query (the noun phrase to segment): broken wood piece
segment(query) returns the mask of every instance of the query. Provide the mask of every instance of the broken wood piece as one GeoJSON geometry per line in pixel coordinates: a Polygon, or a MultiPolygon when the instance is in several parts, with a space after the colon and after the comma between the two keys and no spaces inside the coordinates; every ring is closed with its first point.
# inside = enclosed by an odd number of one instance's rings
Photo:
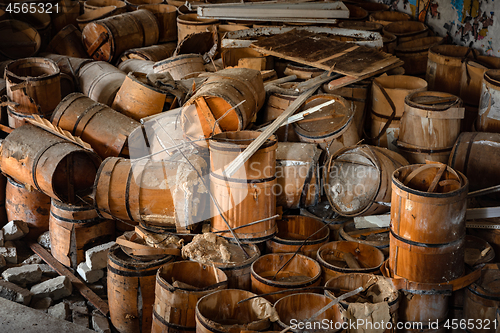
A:
{"type": "Polygon", "coordinates": [[[354,256],[354,255],[349,252],[344,252],[343,254],[343,258],[344,260],[347,264],[349,268],[356,269],[360,269],[361,267],[361,266],[357,260],[354,256]]]}
{"type": "Polygon", "coordinates": [[[391,218],[390,214],[382,214],[382,215],[360,216],[358,216],[354,217],[354,221],[355,227],[359,229],[366,228],[372,228],[377,227],[382,228],[386,228],[390,226],[390,222],[391,218]]]}
{"type": "Polygon", "coordinates": [[[474,208],[470,208],[466,210],[466,220],[484,219],[489,218],[493,218],[500,217],[500,207],[496,207],[474,208]]]}
{"type": "Polygon", "coordinates": [[[440,180],[443,175],[444,171],[446,170],[447,166],[446,164],[441,164],[437,172],[428,189],[427,192],[431,193],[435,191],[440,180]]]}
{"type": "Polygon", "coordinates": [[[285,77],[270,81],[264,83],[265,88],[270,85],[274,85],[284,83],[293,81],[297,79],[297,76],[295,75],[288,75],[290,76],[285,76],[285,77]]]}

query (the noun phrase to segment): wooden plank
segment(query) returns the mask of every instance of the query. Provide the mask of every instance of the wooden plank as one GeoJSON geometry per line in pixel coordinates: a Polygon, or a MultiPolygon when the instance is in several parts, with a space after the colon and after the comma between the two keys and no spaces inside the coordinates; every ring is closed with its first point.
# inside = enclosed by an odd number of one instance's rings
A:
{"type": "Polygon", "coordinates": [[[466,214],[466,220],[482,219],[489,218],[493,218],[500,217],[500,207],[487,207],[483,208],[473,208],[467,209],[466,214]]]}
{"type": "Polygon", "coordinates": [[[78,278],[67,268],[58,261],[45,249],[37,243],[31,243],[30,248],[37,254],[51,267],[57,272],[61,275],[68,277],[72,284],[81,294],[84,297],[98,310],[105,316],[107,317],[109,313],[109,308],[108,304],[104,301],[97,295],[82,281],[78,278]]]}

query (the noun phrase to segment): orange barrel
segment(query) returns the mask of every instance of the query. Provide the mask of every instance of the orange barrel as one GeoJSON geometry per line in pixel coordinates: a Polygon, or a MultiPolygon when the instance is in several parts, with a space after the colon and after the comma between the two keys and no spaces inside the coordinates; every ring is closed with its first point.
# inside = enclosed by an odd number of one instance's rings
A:
{"type": "Polygon", "coordinates": [[[38,114],[46,117],[51,114],[61,99],[60,70],[56,63],[50,59],[42,58],[26,58],[10,62],[5,69],[5,75],[7,95],[12,101],[19,104],[15,108],[18,113],[27,114],[38,114]]]}
{"type": "Polygon", "coordinates": [[[399,21],[397,22],[393,22],[389,24],[384,26],[383,31],[393,34],[397,37],[397,45],[420,38],[427,37],[429,32],[429,28],[423,23],[418,21],[399,21]]]}
{"type": "Polygon", "coordinates": [[[158,42],[159,34],[159,30],[157,21],[155,17],[151,12],[144,9],[109,17],[87,24],[82,32],[83,38],[83,42],[88,54],[96,60],[112,62],[125,51],[132,48],[154,45],[158,42]]]}
{"type": "Polygon", "coordinates": [[[156,18],[158,22],[159,32],[159,38],[158,43],[174,42],[177,41],[177,23],[176,19],[177,15],[177,8],[172,5],[160,3],[156,4],[151,3],[151,4],[138,5],[138,9],[145,9],[151,11],[156,18]]]}
{"type": "Polygon", "coordinates": [[[162,73],[167,72],[171,75],[174,80],[178,80],[182,79],[190,74],[198,72],[204,72],[205,70],[204,61],[202,56],[198,54],[183,54],[166,59],[158,62],[153,65],[154,73],[162,73]]]}
{"type": "Polygon", "coordinates": [[[322,282],[323,284],[330,280],[331,278],[350,273],[370,273],[375,274],[379,273],[380,268],[384,261],[384,254],[378,249],[372,246],[355,242],[347,241],[337,241],[328,243],[319,248],[317,254],[317,259],[322,269],[322,282]]]}
{"type": "Polygon", "coordinates": [[[140,123],[112,109],[107,106],[94,101],[81,93],[73,93],[64,98],[53,113],[51,121],[54,125],[70,132],[74,135],[81,137],[85,142],[89,143],[102,158],[106,158],[112,156],[128,156],[128,137],[133,130],[140,125],[140,123]]]}
{"type": "Polygon", "coordinates": [[[321,152],[315,144],[288,142],[278,142],[278,146],[276,152],[276,168],[277,190],[276,195],[277,205],[286,208],[294,208],[315,206],[319,202],[321,189],[320,182],[321,177],[319,173],[320,167],[319,159],[321,152]]]}
{"type": "Polygon", "coordinates": [[[109,313],[112,325],[121,333],[136,333],[138,332],[147,333],[151,332],[153,313],[153,307],[155,296],[155,282],[158,269],[165,264],[174,261],[175,257],[171,256],[162,257],[148,261],[143,261],[127,256],[119,246],[113,246],[108,253],[107,280],[107,291],[109,306],[109,313]]]}
{"type": "Polygon", "coordinates": [[[430,283],[442,283],[461,277],[464,272],[465,217],[468,186],[468,179],[460,173],[443,164],[430,163],[422,165],[417,164],[403,167],[395,171],[392,176],[391,225],[389,265],[394,274],[415,282],[430,283]],[[439,182],[429,193],[429,187],[442,179],[445,183],[439,182]]]}
{"type": "Polygon", "coordinates": [[[8,221],[17,220],[21,220],[29,224],[30,230],[30,236],[36,237],[49,229],[49,221],[51,201],[50,197],[28,186],[18,183],[9,177],[7,181],[5,196],[5,207],[8,221]]]}
{"type": "Polygon", "coordinates": [[[76,269],[78,265],[85,260],[85,252],[90,248],[115,240],[115,220],[104,220],[98,217],[97,212],[94,207],[85,204],[81,205],[69,205],[53,199],[51,205],[50,212],[49,225],[51,244],[51,254],[60,262],[66,266],[76,269]]]}
{"type": "Polygon", "coordinates": [[[387,206],[378,202],[390,202],[391,194],[391,176],[394,170],[409,163],[402,156],[388,149],[366,145],[362,145],[342,149],[330,157],[325,165],[324,182],[324,189],[333,210],[343,216],[353,217],[354,216],[380,214],[389,210],[387,206]]]}
{"type": "Polygon", "coordinates": [[[0,54],[2,58],[13,59],[17,59],[35,56],[40,49],[42,41],[39,32],[31,25],[22,21],[9,19],[0,21],[0,54]],[[11,36],[16,36],[15,41],[11,36]]]}
{"type": "Polygon", "coordinates": [[[258,331],[267,331],[271,328],[272,322],[277,320],[278,317],[271,303],[261,297],[253,300],[240,303],[239,302],[245,299],[256,296],[254,293],[244,290],[228,289],[214,292],[201,298],[196,305],[196,333],[227,333],[231,332],[258,331]]]}
{"type": "Polygon", "coordinates": [[[133,72],[138,72],[146,74],[150,74],[154,73],[153,67],[154,63],[155,62],[145,60],[135,59],[127,59],[123,61],[118,65],[118,69],[126,73],[133,72]]]}
{"type": "Polygon", "coordinates": [[[160,333],[174,330],[177,332],[190,332],[194,331],[196,326],[195,317],[196,304],[200,298],[215,291],[227,288],[228,282],[227,277],[223,271],[214,267],[195,262],[187,261],[181,261],[164,264],[157,272],[156,281],[155,302],[153,308],[152,333],[160,333]]]}
{"type": "Polygon", "coordinates": [[[381,24],[385,26],[393,22],[400,21],[410,21],[412,17],[408,14],[402,12],[394,11],[378,11],[380,12],[375,12],[370,14],[369,19],[370,22],[375,22],[381,24]]]}
{"type": "Polygon", "coordinates": [[[267,251],[271,253],[289,253],[298,251],[300,246],[300,251],[298,252],[316,260],[316,254],[319,248],[329,241],[330,233],[330,229],[319,219],[306,216],[296,215],[286,215],[276,221],[278,231],[274,237],[266,242],[267,251]]]}
{"type": "Polygon", "coordinates": [[[426,73],[428,57],[428,50],[432,47],[443,43],[444,38],[440,37],[423,37],[400,43],[395,50],[395,54],[399,59],[404,61],[403,67],[406,75],[415,75],[420,76],[426,73]]]}
{"type": "Polygon", "coordinates": [[[173,54],[177,46],[177,44],[173,42],[161,44],[131,49],[128,50],[123,53],[120,58],[119,62],[129,59],[138,59],[147,60],[155,62],[170,58],[173,54]]]}
{"type": "Polygon", "coordinates": [[[127,10],[126,4],[124,1],[116,0],[86,0],[83,4],[83,8],[84,12],[88,12],[100,9],[100,8],[110,6],[115,6],[116,8],[115,14],[121,14],[126,12],[127,10]]]}
{"type": "Polygon", "coordinates": [[[66,26],[55,35],[49,44],[45,51],[62,55],[79,58],[84,58],[88,57],[87,53],[82,43],[82,35],[79,29],[71,24],[66,26]]]}
{"type": "Polygon", "coordinates": [[[272,237],[277,229],[275,219],[270,218],[276,214],[276,196],[274,192],[276,184],[275,170],[276,166],[276,153],[277,143],[275,135],[268,139],[235,174],[228,178],[224,174],[224,169],[247,147],[259,136],[260,132],[252,131],[240,131],[238,132],[226,132],[215,135],[210,139],[210,162],[211,168],[210,179],[213,198],[211,202],[211,224],[213,232],[226,231],[220,234],[225,237],[233,237],[220,214],[222,214],[231,228],[239,227],[234,231],[241,241],[258,242],[266,240],[272,237]],[[246,225],[263,219],[268,219],[256,224],[246,225]],[[213,201],[217,202],[216,206],[213,201]]]}
{"type": "Polygon", "coordinates": [[[500,102],[500,70],[487,70],[484,74],[481,91],[481,95],[479,105],[479,110],[478,112],[479,116],[477,120],[477,131],[500,133],[500,107],[498,106],[500,102]]]}
{"type": "Polygon", "coordinates": [[[295,131],[302,142],[313,143],[318,144],[324,150],[331,154],[344,147],[356,145],[360,140],[359,132],[354,123],[354,110],[350,108],[350,104],[342,97],[335,95],[322,94],[310,97],[298,111],[302,111],[332,100],[336,101],[309,116],[308,117],[293,124],[295,131]]]}
{"type": "Polygon", "coordinates": [[[427,82],[423,79],[411,76],[400,75],[377,77],[372,86],[372,106],[370,116],[371,126],[370,124],[371,136],[375,138],[373,143],[378,146],[388,148],[397,152],[397,148],[394,141],[398,139],[400,128],[400,120],[404,111],[404,100],[407,95],[414,92],[427,90],[427,82]],[[396,109],[394,118],[390,121],[390,116],[393,112],[391,101],[396,109]],[[384,133],[381,133],[385,125],[390,122],[389,126],[384,133]]]}
{"type": "Polygon", "coordinates": [[[219,25],[219,21],[215,19],[204,19],[198,18],[198,15],[194,13],[195,14],[184,14],[177,17],[177,39],[179,44],[184,38],[191,34],[203,32],[208,31],[206,30],[212,31],[219,25]]]}
{"type": "Polygon", "coordinates": [[[147,78],[147,74],[136,72],[129,72],[122,85],[118,91],[112,105],[112,108],[135,120],[140,121],[140,119],[160,113],[166,108],[168,110],[170,107],[170,102],[174,99],[168,98],[169,94],[165,91],[151,85],[147,78]]]}
{"type": "MultiPolygon", "coordinates": [[[[312,286],[319,286],[321,281],[321,267],[316,261],[302,254],[284,253],[271,253],[260,257],[252,264],[251,271],[251,280],[252,282],[251,291],[257,294],[263,294],[290,289],[302,288],[312,286]],[[290,261],[285,267],[284,265],[290,260],[290,261]]],[[[271,302],[275,302],[283,297],[298,292],[296,291],[292,291],[271,295],[262,296],[271,302]]]]}
{"type": "Polygon", "coordinates": [[[476,58],[479,52],[464,46],[448,45],[437,45],[429,49],[428,60],[426,75],[429,90],[445,92],[458,96],[460,95],[460,90],[463,67],[464,69],[463,62],[466,58],[476,58]]]}
{"type": "Polygon", "coordinates": [[[85,65],[81,68],[78,74],[79,81],[81,92],[97,102],[110,106],[112,105],[116,95],[127,75],[123,72],[110,64],[102,61],[98,61],[96,62],[92,62],[85,65]]]}
{"type": "Polygon", "coordinates": [[[402,117],[397,145],[401,154],[407,158],[410,163],[425,163],[426,160],[446,163],[453,146],[461,131],[462,122],[465,112],[461,99],[456,96],[446,93],[430,91],[426,92],[416,92],[409,95],[405,98],[404,113],[402,117]]]}
{"type": "Polygon", "coordinates": [[[11,177],[18,182],[31,186],[55,199],[70,203],[78,202],[78,197],[83,197],[91,192],[94,179],[101,161],[98,155],[77,143],[61,138],[31,124],[26,124],[14,130],[4,141],[0,149],[0,167],[3,173],[11,177]]]}
{"type": "MultiPolygon", "coordinates": [[[[206,191],[205,187],[198,178],[198,174],[189,164],[170,161],[163,161],[133,160],[115,157],[109,157],[103,161],[95,178],[93,198],[100,216],[104,218],[118,218],[123,220],[136,222],[143,221],[149,226],[165,228],[188,226],[200,221],[205,212],[206,200],[206,191]],[[180,173],[184,176],[177,177],[180,173]],[[190,183],[186,184],[188,178],[190,183]]],[[[193,165],[204,174],[207,167],[205,161],[197,155],[189,155],[188,158],[193,165]]]]}

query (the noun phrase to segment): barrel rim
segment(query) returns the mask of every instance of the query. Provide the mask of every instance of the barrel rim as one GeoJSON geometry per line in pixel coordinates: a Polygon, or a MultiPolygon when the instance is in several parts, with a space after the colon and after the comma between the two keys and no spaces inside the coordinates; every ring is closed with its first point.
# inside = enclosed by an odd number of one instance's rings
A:
{"type": "MultiPolygon", "coordinates": [[[[226,151],[240,152],[248,147],[253,141],[257,139],[262,132],[249,130],[244,130],[240,131],[227,131],[216,134],[209,138],[209,150],[226,151]],[[250,138],[243,138],[239,139],[237,138],[243,135],[250,135],[255,136],[250,138]],[[250,141],[250,144],[238,144],[237,141],[250,141]],[[226,137],[229,135],[234,135],[237,137],[233,139],[226,137]]],[[[258,151],[271,147],[275,149],[277,148],[278,142],[277,136],[273,134],[261,145],[258,151]]]]}
{"type": "Polygon", "coordinates": [[[409,106],[408,107],[420,109],[428,111],[433,111],[437,112],[446,110],[454,107],[458,107],[462,105],[462,99],[459,97],[450,93],[444,92],[435,91],[431,91],[425,90],[427,91],[417,91],[410,93],[406,96],[404,101],[405,107],[409,106]],[[424,95],[439,97],[451,97],[449,98],[455,97],[454,101],[443,105],[439,107],[431,106],[425,106],[424,104],[420,104],[414,101],[414,98],[422,96],[426,96],[424,95]]]}
{"type": "Polygon", "coordinates": [[[444,40],[444,38],[443,37],[435,36],[427,36],[429,37],[424,37],[402,43],[397,46],[395,50],[396,52],[405,53],[413,53],[425,51],[427,53],[430,48],[436,45],[440,45],[444,40]],[[410,47],[406,47],[407,45],[415,42],[416,41],[424,41],[422,40],[431,41],[435,41],[420,46],[410,47]]]}
{"type": "Polygon", "coordinates": [[[63,209],[67,211],[76,212],[90,211],[95,210],[97,211],[94,206],[89,204],[83,205],[77,205],[67,204],[57,199],[51,198],[51,205],[59,209],[63,209]]]}
{"type": "Polygon", "coordinates": [[[50,80],[59,76],[60,75],[60,71],[59,67],[55,61],[51,59],[42,57],[28,57],[11,61],[6,65],[4,75],[7,81],[9,81],[9,77],[12,77],[18,80],[23,81],[32,82],[45,81],[50,80]],[[26,63],[38,64],[42,63],[49,64],[53,73],[49,74],[44,74],[35,77],[31,76],[23,76],[16,74],[12,71],[12,66],[21,64],[26,63]],[[34,61],[38,59],[40,61],[34,61]]]}
{"type": "MultiPolygon", "coordinates": [[[[69,106],[65,104],[70,100],[72,100],[73,101],[69,104],[72,104],[72,102],[76,101],[81,98],[89,97],[79,92],[72,92],[63,98],[60,102],[56,107],[53,112],[50,119],[50,122],[57,126],[58,126],[59,123],[63,115],[67,110],[69,106]],[[53,123],[56,122],[55,124],[53,123]]],[[[101,104],[101,103],[91,100],[96,104],[101,104]]]]}
{"type": "MultiPolygon", "coordinates": [[[[161,94],[166,96],[168,93],[164,90],[162,90],[158,88],[140,81],[135,75],[137,74],[141,74],[139,76],[145,75],[143,76],[145,77],[148,75],[145,73],[139,72],[133,71],[135,72],[129,72],[126,77],[130,79],[134,83],[141,85],[143,87],[161,94]]],[[[123,87],[123,82],[122,85],[123,87]]]]}
{"type": "Polygon", "coordinates": [[[386,244],[378,244],[380,245],[373,244],[378,241],[370,241],[369,241],[357,239],[353,237],[351,237],[345,229],[346,226],[352,224],[354,225],[354,221],[352,219],[347,221],[343,224],[339,230],[339,237],[346,241],[357,242],[362,244],[369,245],[375,247],[379,249],[384,249],[389,248],[390,244],[390,240],[388,240],[386,244]]]}
{"type": "Polygon", "coordinates": [[[134,265],[130,263],[117,257],[115,253],[117,251],[122,251],[126,255],[123,251],[119,245],[115,245],[111,247],[108,253],[108,269],[110,268],[109,261],[120,267],[128,269],[134,271],[140,271],[144,270],[155,269],[156,266],[160,267],[160,266],[169,262],[176,257],[170,255],[166,255],[162,258],[158,259],[154,259],[150,261],[140,261],[134,258],[129,257],[131,262],[135,262],[138,264],[134,265]]]}
{"type": "Polygon", "coordinates": [[[488,82],[490,84],[500,88],[500,69],[488,69],[484,74],[484,81],[488,82]]]}
{"type": "Polygon", "coordinates": [[[352,241],[334,241],[325,244],[318,249],[316,259],[320,265],[320,266],[325,267],[333,271],[344,273],[359,273],[374,272],[379,271],[381,266],[385,263],[385,256],[382,251],[378,248],[374,246],[366,244],[356,242],[352,241]],[[374,267],[364,268],[343,268],[335,266],[331,264],[324,260],[321,254],[324,249],[331,243],[341,243],[339,242],[352,243],[356,243],[361,245],[365,247],[370,247],[374,249],[383,259],[379,265],[374,267]]]}
{"type": "Polygon", "coordinates": [[[183,14],[178,16],[176,20],[179,23],[190,25],[210,25],[215,24],[221,22],[217,19],[205,19],[199,18],[197,14],[195,13],[190,13],[186,14],[183,14]],[[192,18],[196,18],[196,20],[186,20],[187,17],[192,18]]]}
{"type": "Polygon", "coordinates": [[[404,37],[408,37],[429,31],[429,27],[425,24],[419,21],[414,21],[408,20],[406,21],[398,21],[392,22],[385,26],[384,25],[383,31],[385,32],[386,31],[394,35],[398,38],[404,37]],[[421,28],[418,30],[408,32],[400,33],[389,30],[395,26],[399,26],[404,25],[403,24],[421,28]]]}
{"type": "Polygon", "coordinates": [[[276,220],[276,224],[278,228],[278,221],[283,221],[283,219],[292,217],[295,218],[299,217],[311,219],[316,221],[322,224],[321,228],[326,229],[326,235],[320,238],[313,240],[308,240],[304,243],[305,240],[292,240],[278,237],[276,232],[273,238],[270,239],[269,242],[274,242],[279,244],[295,246],[299,246],[303,244],[304,246],[320,244],[329,239],[330,233],[330,228],[324,227],[327,225],[322,220],[315,217],[303,215],[283,215],[280,220],[276,220]]]}

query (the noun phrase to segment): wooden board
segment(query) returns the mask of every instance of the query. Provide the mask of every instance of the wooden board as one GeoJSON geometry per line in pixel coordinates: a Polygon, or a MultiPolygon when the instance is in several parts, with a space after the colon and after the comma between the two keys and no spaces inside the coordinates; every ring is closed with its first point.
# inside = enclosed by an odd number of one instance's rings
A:
{"type": "Polygon", "coordinates": [[[290,31],[265,38],[255,42],[250,45],[253,48],[266,55],[270,55],[318,68],[346,75],[357,77],[364,76],[385,68],[399,61],[397,57],[372,48],[361,45],[339,41],[334,36],[324,33],[314,33],[302,30],[295,29],[290,31]]]}

